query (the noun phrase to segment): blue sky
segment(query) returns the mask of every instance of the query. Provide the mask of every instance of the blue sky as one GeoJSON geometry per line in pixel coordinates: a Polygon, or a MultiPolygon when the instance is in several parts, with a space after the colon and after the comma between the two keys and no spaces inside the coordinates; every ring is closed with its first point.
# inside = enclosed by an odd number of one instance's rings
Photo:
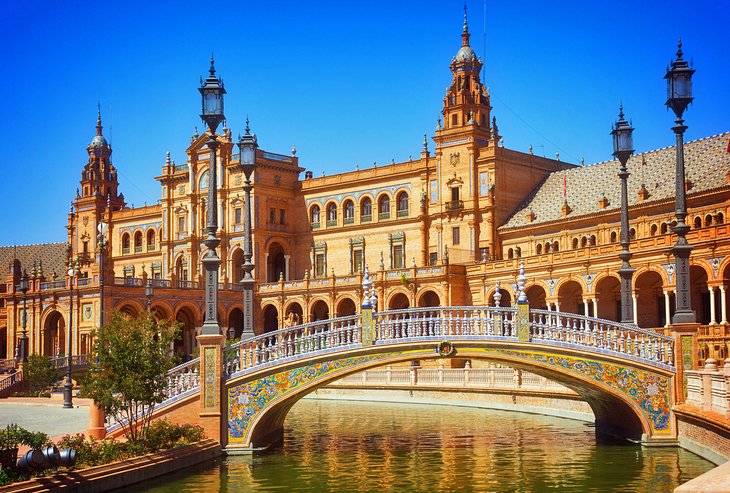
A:
{"type": "MultiPolygon", "coordinates": [[[[112,143],[122,191],[130,205],[152,204],[160,198],[159,175],[167,150],[180,164],[196,124],[201,130],[199,84],[212,51],[227,88],[226,115],[234,135],[242,131],[246,113],[263,149],[286,154],[295,144],[301,165],[318,176],[415,156],[420,152],[423,133],[432,135],[450,77],[448,63],[459,47],[464,3],[459,1],[375,2],[189,2],[183,1],[7,2],[0,17],[0,93],[5,95],[0,130],[5,139],[1,204],[5,219],[0,232],[0,245],[65,241],[66,215],[87,157],[85,149],[94,134],[97,102],[101,102],[106,136],[112,143]]],[[[730,130],[730,0],[701,1],[486,1],[486,54],[484,50],[484,1],[467,1],[473,48],[486,59],[485,83],[491,88],[493,111],[507,147],[553,156],[557,150],[564,161],[592,163],[611,159],[610,129],[622,100],[627,117],[633,119],[635,148],[640,152],[674,144],[673,115],[665,110],[665,68],[676,51],[677,36],[682,35],[686,57],[694,60],[696,101],[685,114],[689,140],[730,130]]]]}

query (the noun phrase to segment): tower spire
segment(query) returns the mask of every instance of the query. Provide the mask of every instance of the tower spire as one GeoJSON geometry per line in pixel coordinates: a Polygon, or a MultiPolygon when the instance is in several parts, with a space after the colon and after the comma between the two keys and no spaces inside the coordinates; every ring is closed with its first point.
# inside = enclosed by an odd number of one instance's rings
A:
{"type": "Polygon", "coordinates": [[[465,2],[464,7],[464,17],[462,39],[462,46],[469,46],[469,43],[470,35],[468,31],[467,14],[467,6],[465,2]]]}
{"type": "Polygon", "coordinates": [[[102,133],[102,128],[101,111],[101,107],[100,102],[98,102],[97,109],[97,114],[96,135],[101,137],[102,133]]]}

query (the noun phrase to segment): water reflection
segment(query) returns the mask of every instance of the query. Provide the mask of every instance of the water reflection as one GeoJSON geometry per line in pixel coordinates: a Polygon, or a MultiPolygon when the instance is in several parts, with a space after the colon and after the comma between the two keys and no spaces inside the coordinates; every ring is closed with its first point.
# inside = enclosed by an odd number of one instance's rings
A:
{"type": "Polygon", "coordinates": [[[711,464],[686,451],[675,448],[643,448],[633,445],[595,444],[593,428],[581,422],[535,415],[443,406],[419,406],[377,403],[304,400],[294,407],[287,418],[284,443],[280,449],[252,458],[232,457],[200,469],[186,477],[165,478],[149,484],[148,492],[237,492],[241,491],[344,492],[538,492],[549,491],[572,492],[665,492],[711,468],[711,464]]]}

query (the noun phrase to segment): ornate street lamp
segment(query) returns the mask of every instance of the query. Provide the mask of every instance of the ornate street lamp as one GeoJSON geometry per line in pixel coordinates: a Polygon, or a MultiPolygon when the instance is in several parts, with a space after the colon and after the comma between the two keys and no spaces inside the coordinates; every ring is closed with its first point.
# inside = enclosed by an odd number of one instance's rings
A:
{"type": "Polygon", "coordinates": [[[29,287],[29,282],[27,270],[24,270],[20,282],[20,290],[23,294],[23,312],[21,320],[22,326],[22,331],[19,340],[19,361],[22,363],[27,363],[28,359],[28,347],[27,324],[27,294],[29,287]]]}
{"type": "Polygon", "coordinates": [[[202,97],[202,111],[201,118],[206,124],[210,133],[207,145],[210,150],[209,171],[209,177],[206,226],[207,236],[203,243],[207,248],[201,261],[205,270],[205,281],[206,303],[205,317],[201,332],[204,335],[220,335],[220,329],[218,321],[218,274],[220,262],[216,249],[221,240],[215,236],[218,228],[217,217],[217,147],[216,130],[218,125],[224,120],[223,106],[223,96],[226,92],[221,81],[215,76],[214,59],[211,55],[209,75],[199,89],[202,97]]]}
{"type": "Polygon", "coordinates": [[[671,250],[675,257],[676,310],[672,318],[672,324],[695,323],[696,319],[695,314],[691,307],[690,286],[689,258],[692,247],[686,240],[686,234],[692,228],[684,222],[687,214],[685,183],[683,140],[683,134],[687,128],[682,117],[684,111],[693,100],[691,86],[691,78],[695,71],[689,67],[687,61],[682,58],[681,39],[678,44],[677,57],[672,63],[664,78],[667,79],[667,97],[666,106],[672,109],[677,117],[675,121],[676,125],[672,129],[676,135],[676,212],[677,224],[671,229],[677,236],[677,242],[671,250]]]}
{"type": "Polygon", "coordinates": [[[101,333],[104,323],[104,263],[104,258],[108,242],[107,238],[108,228],[108,224],[102,221],[97,225],[98,234],[97,239],[99,250],[99,294],[100,298],[99,305],[99,332],[101,333]]]}
{"type": "Polygon", "coordinates": [[[145,295],[147,298],[147,309],[148,313],[151,313],[151,309],[152,299],[154,295],[154,286],[153,281],[152,279],[148,279],[145,288],[145,295]]]}
{"type": "Polygon", "coordinates": [[[67,329],[67,363],[66,380],[64,386],[63,395],[64,397],[63,408],[73,408],[72,394],[73,388],[73,384],[71,376],[72,362],[71,352],[72,354],[73,304],[73,291],[74,277],[77,273],[77,270],[75,270],[73,260],[69,258],[68,272],[69,280],[69,321],[67,329]]]}
{"type": "Polygon", "coordinates": [[[630,156],[634,153],[632,136],[633,128],[624,118],[623,109],[621,104],[618,121],[613,127],[611,134],[613,138],[613,155],[620,161],[620,169],[618,175],[621,181],[621,223],[620,238],[622,249],[618,256],[622,261],[622,265],[618,272],[621,279],[621,323],[634,324],[633,303],[631,294],[632,288],[632,277],[635,270],[630,265],[629,261],[632,255],[629,250],[630,242],[628,212],[628,203],[627,180],[630,174],[627,169],[626,164],[630,156]]]}
{"type": "Polygon", "coordinates": [[[252,260],[252,238],[251,217],[252,213],[251,198],[252,183],[256,166],[257,140],[255,134],[250,134],[249,121],[247,116],[244,136],[239,138],[238,144],[239,150],[239,168],[243,171],[245,180],[243,188],[245,195],[244,222],[244,262],[242,268],[244,278],[240,281],[243,287],[243,300],[244,314],[242,340],[254,336],[253,315],[254,311],[253,304],[253,293],[255,281],[251,273],[254,268],[252,260]]]}

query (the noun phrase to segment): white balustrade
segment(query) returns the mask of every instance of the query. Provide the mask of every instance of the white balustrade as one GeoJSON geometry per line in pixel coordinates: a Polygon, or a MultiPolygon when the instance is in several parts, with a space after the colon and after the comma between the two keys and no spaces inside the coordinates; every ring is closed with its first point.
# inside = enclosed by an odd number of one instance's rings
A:
{"type": "Polygon", "coordinates": [[[200,358],[196,358],[178,366],[170,370],[167,375],[167,384],[164,392],[166,400],[171,399],[192,390],[200,387],[200,374],[199,370],[200,358]]]}

